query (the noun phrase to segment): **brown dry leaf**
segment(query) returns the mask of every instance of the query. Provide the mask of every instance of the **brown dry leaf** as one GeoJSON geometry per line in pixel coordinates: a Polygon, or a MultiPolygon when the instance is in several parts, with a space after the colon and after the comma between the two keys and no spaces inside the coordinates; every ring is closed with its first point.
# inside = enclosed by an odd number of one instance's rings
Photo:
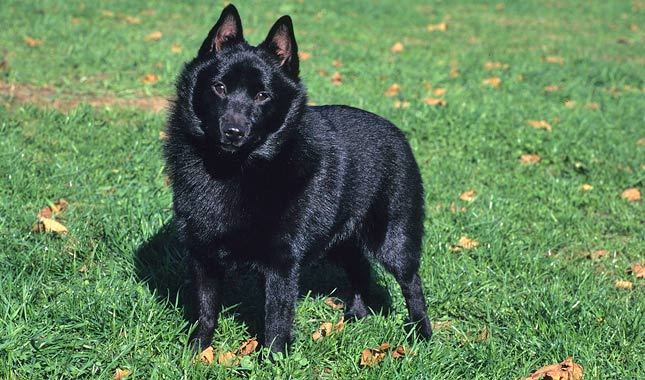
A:
{"type": "Polygon", "coordinates": [[[435,31],[443,32],[447,30],[448,26],[446,22],[441,22],[437,24],[431,24],[427,25],[427,31],[430,32],[437,32],[435,31]]]}
{"type": "Polygon", "coordinates": [[[126,15],[123,18],[126,23],[134,25],[139,24],[141,23],[141,19],[139,17],[126,15]]]}
{"type": "Polygon", "coordinates": [[[542,379],[547,380],[583,380],[583,367],[579,364],[573,362],[573,358],[569,357],[559,364],[554,364],[543,367],[534,372],[528,377],[523,380],[538,380],[542,379]]]}
{"type": "Polygon", "coordinates": [[[464,201],[471,202],[476,198],[476,193],[477,193],[475,189],[471,189],[469,190],[464,192],[460,194],[459,198],[464,201]]]}
{"type": "Polygon", "coordinates": [[[102,16],[110,18],[110,17],[114,17],[114,12],[109,10],[101,10],[100,12],[102,16]]]}
{"type": "Polygon", "coordinates": [[[556,56],[546,56],[544,59],[545,62],[549,63],[560,64],[564,64],[564,60],[562,57],[556,56]]]}
{"type": "Polygon", "coordinates": [[[406,101],[400,101],[398,100],[394,102],[394,108],[400,109],[401,108],[409,108],[410,106],[410,102],[406,101]]]}
{"type": "Polygon", "coordinates": [[[443,96],[448,91],[444,88],[436,88],[431,92],[436,96],[443,96]]]}
{"type": "Polygon", "coordinates": [[[589,102],[585,104],[585,107],[591,110],[597,110],[601,107],[600,106],[598,103],[594,102],[589,102]]]}
{"type": "Polygon", "coordinates": [[[33,225],[32,231],[37,232],[44,233],[42,232],[49,233],[55,233],[61,235],[67,234],[68,232],[67,228],[59,222],[53,219],[43,217],[39,217],[38,222],[33,225]]]}
{"type": "Polygon", "coordinates": [[[449,74],[449,75],[451,78],[455,78],[459,76],[460,74],[459,69],[456,67],[451,67],[449,74]]]}
{"type": "Polygon", "coordinates": [[[158,41],[161,39],[163,35],[161,31],[153,31],[145,36],[144,40],[147,41],[158,41]]]}
{"type": "Polygon", "coordinates": [[[33,47],[39,46],[43,44],[43,40],[39,39],[36,39],[29,36],[24,37],[24,41],[28,46],[33,47]]]}
{"type": "Polygon", "coordinates": [[[520,158],[520,162],[523,164],[533,164],[538,162],[542,159],[541,158],[539,155],[535,154],[523,154],[520,158]]]}
{"type": "Polygon", "coordinates": [[[391,353],[392,358],[397,359],[406,356],[407,352],[407,351],[404,346],[400,345],[396,347],[391,353]]]}
{"type": "Polygon", "coordinates": [[[200,361],[204,363],[205,364],[211,364],[214,360],[214,351],[212,346],[209,346],[200,353],[198,357],[200,361]]]}
{"type": "Polygon", "coordinates": [[[580,190],[584,192],[587,192],[593,189],[593,186],[589,184],[585,183],[580,186],[580,190]]]}
{"type": "Polygon", "coordinates": [[[344,330],[345,324],[344,317],[341,317],[338,322],[334,325],[334,331],[336,332],[340,332],[344,330]]]}
{"type": "Polygon", "coordinates": [[[156,75],[151,73],[148,73],[141,79],[144,84],[152,84],[156,83],[159,79],[160,78],[156,75]]]}
{"type": "Polygon", "coordinates": [[[258,342],[256,338],[249,338],[241,344],[242,345],[238,348],[237,353],[239,356],[245,356],[249,355],[256,350],[257,346],[258,346],[258,342]]]}
{"type": "Polygon", "coordinates": [[[639,189],[637,188],[628,188],[622,192],[621,197],[626,200],[630,202],[635,202],[640,200],[641,198],[641,194],[639,189]]]}
{"type": "Polygon", "coordinates": [[[633,263],[629,269],[628,272],[632,274],[637,278],[645,278],[645,265],[644,265],[640,263],[633,263]]]}
{"type": "Polygon", "coordinates": [[[173,54],[177,54],[181,52],[182,50],[182,46],[176,43],[173,43],[171,46],[171,51],[173,54]]]}
{"type": "Polygon", "coordinates": [[[502,81],[501,78],[494,76],[496,77],[491,77],[483,80],[482,83],[483,85],[487,85],[492,87],[495,88],[499,88],[501,84],[502,81]]]}
{"type": "MultiPolygon", "coordinates": [[[[219,365],[226,366],[233,366],[239,364],[239,361],[234,352],[227,351],[218,355],[218,357],[217,361],[219,365]]],[[[210,364],[210,362],[209,362],[205,364],[210,364]]]]}
{"type": "Polygon", "coordinates": [[[361,353],[360,365],[363,367],[371,367],[377,364],[383,360],[386,356],[386,352],[390,349],[389,343],[385,342],[380,345],[379,347],[375,348],[368,348],[364,349],[361,353]]]}
{"type": "Polygon", "coordinates": [[[608,254],[609,252],[608,250],[600,249],[602,250],[597,250],[591,251],[588,255],[589,258],[593,260],[599,259],[600,258],[608,254]]]}
{"type": "Polygon", "coordinates": [[[400,42],[396,42],[390,49],[392,53],[401,53],[404,49],[404,45],[400,42]]]}
{"type": "Polygon", "coordinates": [[[338,72],[334,72],[336,73],[332,74],[331,79],[332,84],[337,86],[342,84],[342,75],[338,72]]]}
{"type": "Polygon", "coordinates": [[[552,131],[552,127],[547,121],[543,120],[528,120],[528,125],[534,128],[539,129],[544,129],[548,131],[552,131]]]}
{"type": "Polygon", "coordinates": [[[510,67],[509,64],[499,62],[491,61],[487,61],[484,65],[485,70],[489,70],[502,69],[504,70],[509,68],[510,67]]]}
{"type": "Polygon", "coordinates": [[[621,289],[632,290],[633,288],[633,284],[631,281],[623,280],[616,280],[614,284],[615,287],[621,289]]]}
{"type": "Polygon", "coordinates": [[[636,144],[639,146],[645,146],[645,138],[639,138],[641,139],[637,140],[636,144]]]}
{"type": "Polygon", "coordinates": [[[559,90],[561,88],[557,85],[548,85],[544,87],[544,90],[548,92],[554,92],[559,90]]]}
{"type": "Polygon", "coordinates": [[[320,326],[312,335],[312,339],[316,342],[329,335],[333,332],[333,324],[330,322],[323,322],[320,326]]]}
{"type": "Polygon", "coordinates": [[[300,51],[302,52],[298,52],[298,55],[299,59],[305,61],[311,58],[312,54],[308,52],[300,51]]]}
{"type": "Polygon", "coordinates": [[[384,95],[388,97],[393,97],[397,95],[399,93],[400,89],[400,85],[396,83],[394,83],[385,91],[384,95]]]}
{"type": "Polygon", "coordinates": [[[41,209],[38,214],[39,217],[50,218],[54,215],[64,212],[68,208],[69,204],[65,199],[61,198],[52,204],[41,209]]]}
{"type": "Polygon", "coordinates": [[[477,241],[470,238],[466,236],[462,236],[459,240],[457,244],[450,247],[450,250],[454,252],[458,252],[465,249],[465,250],[469,250],[474,249],[478,247],[480,243],[477,241]]]}
{"type": "Polygon", "coordinates": [[[443,100],[445,99],[438,98],[428,97],[424,99],[425,104],[432,106],[443,106],[447,105],[447,101],[443,100]]]}
{"type": "Polygon", "coordinates": [[[132,372],[126,369],[117,368],[114,373],[113,378],[115,380],[120,380],[128,377],[131,373],[132,372]]]}
{"type": "Polygon", "coordinates": [[[567,100],[564,102],[564,106],[567,108],[571,109],[575,107],[576,106],[576,102],[572,100],[567,100]]]}
{"type": "Polygon", "coordinates": [[[435,331],[447,330],[448,329],[454,324],[454,321],[450,320],[445,320],[447,321],[436,321],[432,322],[432,330],[435,331]]]}
{"type": "Polygon", "coordinates": [[[324,303],[332,309],[335,310],[339,310],[344,308],[344,305],[342,301],[336,298],[332,297],[329,297],[325,298],[324,303]]]}
{"type": "Polygon", "coordinates": [[[339,68],[343,66],[343,64],[341,60],[336,59],[332,61],[332,66],[336,67],[334,68],[339,68]]]}

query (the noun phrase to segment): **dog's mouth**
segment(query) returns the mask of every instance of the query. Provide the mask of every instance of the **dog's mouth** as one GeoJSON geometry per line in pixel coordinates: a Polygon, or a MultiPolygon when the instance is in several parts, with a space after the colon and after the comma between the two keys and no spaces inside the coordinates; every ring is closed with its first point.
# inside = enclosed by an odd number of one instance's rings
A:
{"type": "Polygon", "coordinates": [[[220,145],[221,149],[226,152],[233,153],[238,151],[242,146],[243,145],[239,145],[228,142],[221,142],[220,145]]]}

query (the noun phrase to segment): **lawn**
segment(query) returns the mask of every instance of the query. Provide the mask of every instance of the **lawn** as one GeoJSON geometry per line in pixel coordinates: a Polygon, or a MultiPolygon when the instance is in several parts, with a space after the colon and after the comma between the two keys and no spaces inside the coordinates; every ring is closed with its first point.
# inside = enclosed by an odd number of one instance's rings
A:
{"type": "MultiPolygon", "coordinates": [[[[406,309],[395,280],[379,269],[373,289],[373,315],[316,342],[311,335],[323,321],[336,322],[343,313],[322,302],[329,295],[342,299],[347,291],[347,281],[325,262],[314,265],[305,277],[296,317],[296,340],[288,355],[260,361],[260,349],[231,366],[195,362],[186,344],[191,325],[180,249],[172,229],[171,194],[165,179],[159,132],[164,128],[165,114],[157,106],[173,96],[173,82],[183,63],[193,57],[225,3],[210,1],[1,1],[0,12],[0,179],[0,379],[111,378],[118,368],[130,371],[128,379],[233,378],[392,379],[521,379],[540,367],[569,358],[583,366],[585,379],[636,379],[645,375],[645,281],[627,269],[645,259],[645,214],[642,201],[621,196],[642,192],[645,180],[645,3],[641,1],[379,1],[371,2],[312,1],[237,1],[249,42],[260,43],[274,20],[283,14],[292,15],[302,57],[301,68],[311,104],[343,103],[361,107],[389,118],[407,134],[421,169],[426,193],[426,230],[421,273],[435,335],[430,342],[417,341],[405,328],[406,309]],[[61,198],[70,202],[67,210],[53,217],[68,228],[68,234],[32,232],[39,210],[61,198]],[[385,342],[406,347],[409,355],[396,359],[390,356],[372,367],[359,366],[362,350],[385,342]]],[[[214,339],[215,354],[233,350],[260,331],[263,310],[256,277],[244,272],[227,289],[227,303],[214,339]]]]}

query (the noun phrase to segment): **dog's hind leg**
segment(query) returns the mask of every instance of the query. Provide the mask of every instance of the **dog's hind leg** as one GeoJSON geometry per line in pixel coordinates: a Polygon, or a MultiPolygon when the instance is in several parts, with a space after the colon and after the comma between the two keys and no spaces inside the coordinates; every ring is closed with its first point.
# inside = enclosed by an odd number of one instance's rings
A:
{"type": "Polygon", "coordinates": [[[360,251],[357,247],[347,245],[335,250],[330,257],[345,270],[351,289],[351,294],[349,302],[345,310],[345,320],[364,318],[368,313],[365,301],[371,279],[370,263],[360,251]]]}

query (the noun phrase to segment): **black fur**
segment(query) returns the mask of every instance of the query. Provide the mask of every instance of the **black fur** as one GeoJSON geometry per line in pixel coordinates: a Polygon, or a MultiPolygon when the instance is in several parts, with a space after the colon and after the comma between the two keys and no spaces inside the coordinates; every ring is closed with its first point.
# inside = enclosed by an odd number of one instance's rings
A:
{"type": "Polygon", "coordinates": [[[278,20],[263,43],[254,48],[245,42],[239,15],[234,6],[228,5],[201,47],[197,57],[186,65],[178,80],[176,102],[171,109],[164,151],[174,196],[175,221],[180,239],[189,251],[190,271],[195,285],[199,325],[192,338],[196,349],[210,345],[220,306],[221,279],[224,273],[243,265],[253,267],[263,276],[265,284],[265,343],[275,351],[282,351],[290,340],[300,273],[312,261],[324,255],[334,258],[346,270],[354,295],[348,306],[347,315],[359,318],[367,314],[364,298],[370,272],[368,259],[381,263],[395,278],[402,288],[411,319],[422,336],[431,337],[431,330],[418,271],[422,238],[423,192],[419,170],[402,132],[385,119],[365,111],[345,106],[306,106],[306,92],[298,77],[299,63],[291,19],[287,15],[278,20]]]}

